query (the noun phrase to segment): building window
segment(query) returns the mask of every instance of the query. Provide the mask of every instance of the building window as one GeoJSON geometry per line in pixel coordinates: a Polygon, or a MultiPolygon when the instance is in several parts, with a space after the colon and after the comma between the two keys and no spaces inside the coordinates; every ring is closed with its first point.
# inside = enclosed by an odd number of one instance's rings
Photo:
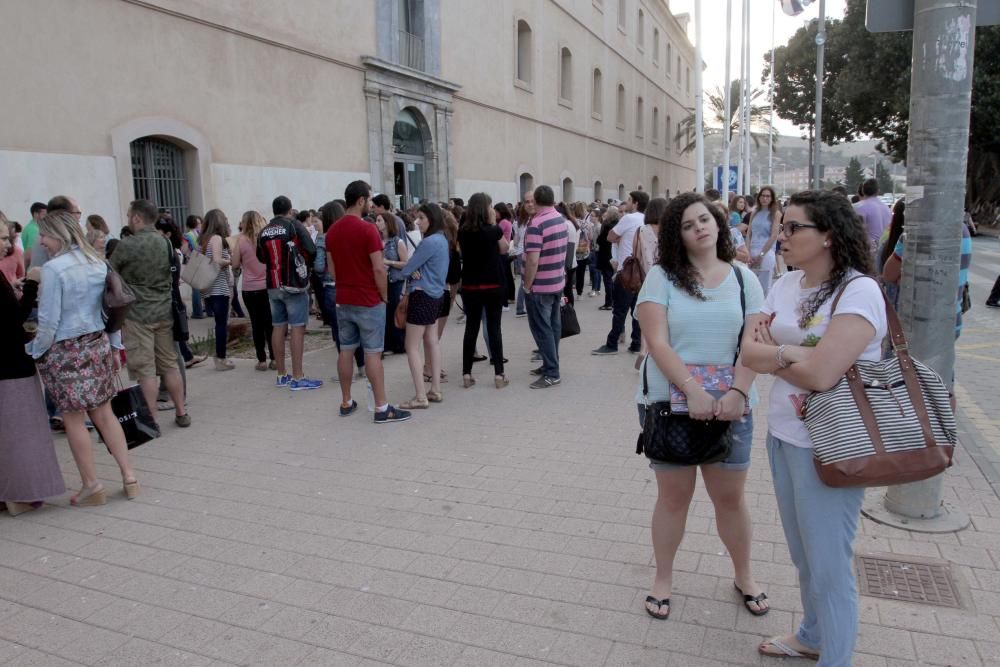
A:
{"type": "Polygon", "coordinates": [[[637,23],[637,31],[636,35],[637,47],[641,52],[644,48],[644,25],[645,23],[643,10],[640,8],[638,12],[637,23]]]}
{"type": "Polygon", "coordinates": [[[572,100],[573,85],[572,78],[572,55],[568,47],[562,47],[560,50],[560,73],[559,90],[560,102],[571,106],[572,100]]]}
{"type": "Polygon", "coordinates": [[[617,90],[616,121],[616,126],[620,129],[625,129],[625,89],[624,85],[620,83],[617,90]]]}
{"type": "Polygon", "coordinates": [[[654,106],[652,114],[652,140],[654,144],[658,143],[659,133],[658,126],[659,128],[659,112],[658,108],[654,106]]]}
{"type": "Polygon", "coordinates": [[[678,121],[676,128],[675,142],[675,146],[678,151],[682,151],[682,136],[683,138],[682,124],[678,121]]]}
{"type": "Polygon", "coordinates": [[[644,127],[644,102],[641,96],[637,98],[636,115],[635,123],[636,129],[636,137],[643,137],[644,127]]]}
{"type": "Polygon", "coordinates": [[[603,198],[603,187],[601,181],[594,181],[593,190],[593,195],[594,201],[601,201],[603,198]]]}
{"type": "Polygon", "coordinates": [[[670,135],[672,130],[672,119],[670,115],[667,115],[667,119],[666,123],[665,132],[664,143],[666,147],[668,154],[670,151],[671,143],[671,139],[670,135]]]}
{"type": "Polygon", "coordinates": [[[618,0],[618,20],[617,20],[619,29],[624,32],[626,30],[627,10],[627,0],[618,0]]]}
{"type": "Polygon", "coordinates": [[[593,72],[592,83],[592,115],[598,118],[602,118],[603,108],[602,74],[600,68],[595,68],[593,72]]]}
{"type": "Polygon", "coordinates": [[[520,19],[517,24],[516,77],[518,81],[527,86],[531,85],[533,78],[532,55],[533,57],[533,35],[532,30],[526,21],[520,19]]]}
{"type": "Polygon", "coordinates": [[[651,180],[650,193],[650,198],[655,198],[659,196],[659,177],[654,175],[651,180]]]}
{"type": "Polygon", "coordinates": [[[175,221],[184,221],[188,214],[187,184],[185,175],[183,150],[175,144],[160,139],[150,138],[140,138],[130,144],[133,185],[136,199],[146,199],[161,207],[169,209],[175,221]]]}
{"type": "Polygon", "coordinates": [[[562,184],[562,201],[568,205],[575,200],[574,191],[573,179],[568,177],[563,179],[562,184]]]}
{"type": "Polygon", "coordinates": [[[624,202],[626,193],[625,186],[624,184],[619,184],[618,189],[618,200],[624,202]]]}
{"type": "Polygon", "coordinates": [[[679,86],[681,77],[681,68],[682,66],[681,61],[681,57],[678,55],[676,59],[676,77],[679,86]]]}
{"type": "Polygon", "coordinates": [[[653,34],[653,52],[652,56],[654,64],[659,64],[660,37],[659,29],[654,27],[653,34]]]}
{"type": "Polygon", "coordinates": [[[425,55],[423,22],[423,0],[399,0],[399,42],[400,64],[421,71],[425,71],[425,55]]]}
{"type": "Polygon", "coordinates": [[[672,45],[668,40],[666,47],[666,52],[665,69],[668,79],[671,75],[672,49],[672,45]]]}
{"type": "Polygon", "coordinates": [[[523,200],[525,195],[530,192],[533,192],[534,186],[533,176],[529,173],[522,173],[519,177],[519,186],[522,199],[523,200]]]}
{"type": "Polygon", "coordinates": [[[690,94],[691,88],[691,68],[687,66],[686,71],[685,84],[686,92],[690,94]]]}

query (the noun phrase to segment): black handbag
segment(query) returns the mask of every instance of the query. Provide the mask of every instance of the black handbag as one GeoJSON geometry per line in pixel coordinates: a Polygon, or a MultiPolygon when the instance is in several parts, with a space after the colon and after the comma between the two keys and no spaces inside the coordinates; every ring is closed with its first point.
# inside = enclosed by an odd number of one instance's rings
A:
{"type": "Polygon", "coordinates": [[[560,309],[561,325],[561,331],[560,338],[562,339],[576,335],[581,334],[581,328],[574,308],[571,304],[567,303],[562,305],[560,309]]]}
{"type": "Polygon", "coordinates": [[[179,281],[181,269],[181,264],[171,244],[168,248],[171,277],[171,302],[173,338],[175,342],[187,342],[190,337],[187,311],[179,290],[179,281]]]}
{"type": "MultiPolygon", "coordinates": [[[[643,393],[647,408],[642,430],[637,439],[636,454],[644,454],[651,460],[679,465],[703,465],[725,460],[731,452],[732,440],[729,433],[732,422],[716,420],[696,420],[685,414],[672,412],[670,400],[650,403],[648,399],[649,392],[647,366],[650,361],[648,355],[643,367],[643,393]]],[[[745,323],[746,309],[743,277],[739,269],[734,267],[740,288],[741,312],[745,323]]],[[[733,365],[738,362],[744,326],[740,328],[733,365]]]]}
{"type": "MultiPolygon", "coordinates": [[[[111,400],[111,408],[122,428],[126,441],[128,449],[133,449],[159,437],[160,433],[155,419],[150,411],[140,386],[136,385],[126,388],[122,388],[119,382],[119,391],[111,400]]],[[[102,435],[98,429],[101,440],[105,441],[102,435]]]]}

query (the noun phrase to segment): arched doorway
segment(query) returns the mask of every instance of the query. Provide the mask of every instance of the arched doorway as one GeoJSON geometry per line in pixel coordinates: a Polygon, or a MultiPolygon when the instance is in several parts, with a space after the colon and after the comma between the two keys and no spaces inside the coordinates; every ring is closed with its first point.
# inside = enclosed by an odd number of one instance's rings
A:
{"type": "Polygon", "coordinates": [[[600,180],[595,181],[593,188],[593,198],[595,202],[600,202],[603,198],[603,189],[602,184],[600,180]]]}
{"type": "Polygon", "coordinates": [[[572,178],[567,177],[562,180],[562,201],[568,205],[574,201],[574,187],[572,178]]]}
{"type": "Polygon", "coordinates": [[[659,180],[658,176],[653,176],[651,181],[650,194],[651,198],[659,197],[659,180]]]}
{"type": "Polygon", "coordinates": [[[396,206],[404,209],[421,202],[427,196],[425,163],[426,145],[422,119],[416,111],[406,107],[400,111],[394,124],[392,137],[393,157],[394,192],[396,199],[396,206]]]}
{"type": "Polygon", "coordinates": [[[625,197],[626,193],[625,186],[624,184],[619,184],[618,189],[618,199],[623,202],[625,201],[625,197]]]}
{"type": "Polygon", "coordinates": [[[519,178],[519,185],[522,201],[526,194],[534,191],[534,183],[533,176],[529,173],[522,173],[519,178]]]}

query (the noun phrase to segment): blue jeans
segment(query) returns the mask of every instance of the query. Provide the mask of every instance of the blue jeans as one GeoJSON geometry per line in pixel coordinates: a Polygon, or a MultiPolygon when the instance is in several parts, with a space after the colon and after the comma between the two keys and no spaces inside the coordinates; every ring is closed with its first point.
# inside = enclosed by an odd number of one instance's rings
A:
{"type": "MultiPolygon", "coordinates": [[[[336,306],[336,285],[324,285],[324,297],[322,307],[330,324],[332,338],[336,345],[338,352],[340,351],[340,339],[336,306]]],[[[365,365],[364,352],[359,346],[355,351],[355,359],[358,369],[363,369],[365,365]]]]}
{"type": "Polygon", "coordinates": [[[804,612],[796,637],[801,644],[820,653],[819,667],[851,665],[858,629],[858,596],[853,565],[853,544],[865,491],[861,488],[831,488],[821,482],[814,467],[812,450],[791,445],[768,434],[767,447],[777,503],[791,558],[798,570],[801,600],[804,612]]]}
{"type": "Polygon", "coordinates": [[[341,349],[352,351],[360,347],[367,354],[381,353],[383,349],[386,315],[386,308],[384,302],[373,307],[337,304],[336,309],[341,349]]]}
{"type": "Polygon", "coordinates": [[[530,330],[541,357],[544,377],[559,378],[559,345],[561,334],[561,302],[562,296],[561,292],[540,294],[530,293],[526,294],[526,303],[530,330]]]}
{"type": "Polygon", "coordinates": [[[220,359],[226,359],[226,352],[228,332],[228,322],[230,310],[230,299],[226,296],[212,295],[205,298],[206,311],[214,317],[215,327],[214,326],[216,352],[215,356],[220,359]]]}
{"type": "Polygon", "coordinates": [[[192,289],[192,318],[203,318],[205,315],[203,307],[203,300],[199,289],[192,289]]]}
{"type": "Polygon", "coordinates": [[[515,308],[516,314],[523,314],[526,312],[525,307],[525,300],[526,294],[523,285],[523,278],[518,283],[515,308]]]}
{"type": "Polygon", "coordinates": [[[613,300],[612,305],[613,310],[611,330],[608,335],[606,343],[607,347],[617,350],[619,338],[625,329],[625,319],[630,312],[632,316],[631,339],[631,348],[638,352],[641,346],[641,333],[638,321],[635,317],[634,311],[637,299],[637,295],[625,289],[616,281],[612,281],[613,300]]]}
{"type": "Polygon", "coordinates": [[[597,256],[596,252],[592,252],[587,261],[591,284],[591,291],[600,291],[602,282],[601,280],[602,276],[601,272],[597,267],[597,256]]]}

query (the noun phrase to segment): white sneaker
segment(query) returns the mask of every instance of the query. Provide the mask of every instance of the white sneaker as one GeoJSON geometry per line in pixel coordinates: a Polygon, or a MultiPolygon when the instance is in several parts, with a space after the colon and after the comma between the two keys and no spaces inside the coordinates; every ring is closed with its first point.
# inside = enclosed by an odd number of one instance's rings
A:
{"type": "Polygon", "coordinates": [[[509,312],[510,308],[508,305],[506,305],[502,307],[502,311],[505,312],[509,312]]]}

